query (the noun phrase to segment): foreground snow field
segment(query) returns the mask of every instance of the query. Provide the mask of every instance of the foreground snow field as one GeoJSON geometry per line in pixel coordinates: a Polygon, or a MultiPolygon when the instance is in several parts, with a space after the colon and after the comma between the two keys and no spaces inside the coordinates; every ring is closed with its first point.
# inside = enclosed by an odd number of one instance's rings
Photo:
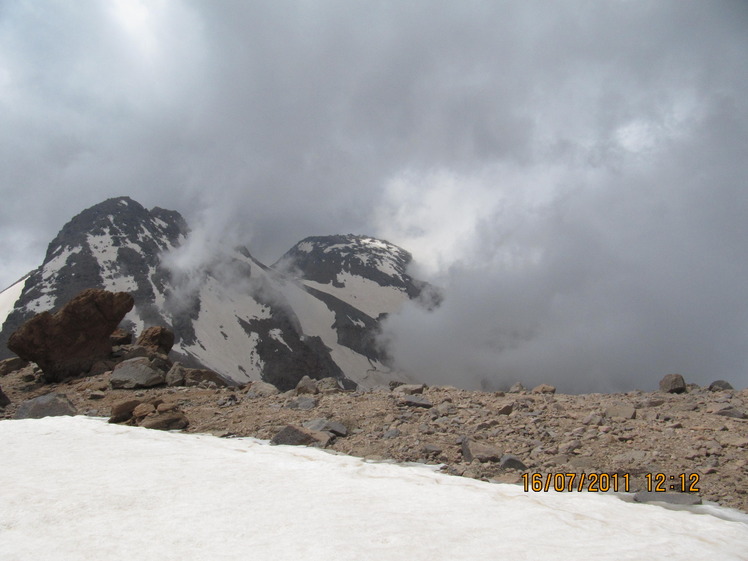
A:
{"type": "Polygon", "coordinates": [[[58,417],[36,420],[0,421],[0,556],[5,561],[123,559],[133,557],[163,560],[397,560],[522,559],[626,560],[631,559],[748,560],[748,524],[692,512],[667,510],[658,506],[626,503],[612,496],[589,494],[524,493],[520,486],[494,484],[439,474],[428,468],[376,463],[308,448],[274,447],[252,439],[221,439],[211,436],[178,434],[107,424],[104,420],[81,417],[58,417]]]}

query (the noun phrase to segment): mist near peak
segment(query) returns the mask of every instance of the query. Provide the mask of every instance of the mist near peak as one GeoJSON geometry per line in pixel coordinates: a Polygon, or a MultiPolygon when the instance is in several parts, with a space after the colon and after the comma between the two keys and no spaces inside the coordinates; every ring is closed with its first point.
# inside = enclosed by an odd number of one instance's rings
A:
{"type": "Polygon", "coordinates": [[[5,2],[0,9],[0,109],[6,117],[0,135],[0,286],[8,286],[42,261],[47,244],[71,215],[122,192],[143,204],[178,210],[196,231],[170,263],[186,280],[218,254],[217,239],[248,246],[255,258],[270,264],[305,236],[364,231],[412,252],[417,275],[443,288],[444,304],[430,314],[413,307],[387,321],[398,362],[423,378],[465,384],[545,381],[566,389],[654,387],[661,374],[678,371],[690,381],[705,383],[719,377],[748,386],[748,327],[746,271],[748,143],[747,5],[733,0],[632,2],[385,2],[367,5],[336,0],[208,3],[188,0],[47,2],[5,2]]]}

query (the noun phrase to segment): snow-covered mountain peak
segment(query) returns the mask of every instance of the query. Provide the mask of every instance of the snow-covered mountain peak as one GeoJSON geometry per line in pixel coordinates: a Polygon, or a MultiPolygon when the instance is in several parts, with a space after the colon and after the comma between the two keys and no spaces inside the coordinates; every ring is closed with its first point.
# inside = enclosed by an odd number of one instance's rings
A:
{"type": "Polygon", "coordinates": [[[139,324],[156,323],[161,315],[156,311],[158,296],[165,282],[165,272],[160,266],[160,254],[180,245],[188,231],[186,223],[178,212],[155,208],[150,211],[128,197],[119,197],[106,200],[83,211],[67,222],[49,245],[42,265],[30,273],[19,296],[2,327],[0,337],[1,353],[10,334],[34,314],[59,307],[83,290],[92,287],[132,293],[136,300],[137,310],[127,317],[130,322],[136,317],[142,318],[139,324]]]}
{"type": "Polygon", "coordinates": [[[135,334],[152,325],[163,325],[175,331],[174,357],[190,366],[206,366],[236,382],[263,379],[283,389],[293,388],[302,376],[337,378],[344,387],[377,385],[401,376],[391,371],[387,351],[379,342],[380,318],[401,308],[406,300],[417,297],[424,286],[406,273],[411,254],[390,243],[367,236],[339,235],[308,238],[297,244],[272,268],[255,260],[246,248],[212,247],[198,230],[191,233],[180,213],[159,208],[149,210],[126,196],[107,200],[81,212],[68,222],[50,244],[44,261],[40,267],[0,295],[1,313],[9,312],[0,332],[0,359],[9,354],[5,346],[11,333],[36,313],[57,309],[87,287],[131,293],[136,303],[126,318],[123,325],[135,334]]]}

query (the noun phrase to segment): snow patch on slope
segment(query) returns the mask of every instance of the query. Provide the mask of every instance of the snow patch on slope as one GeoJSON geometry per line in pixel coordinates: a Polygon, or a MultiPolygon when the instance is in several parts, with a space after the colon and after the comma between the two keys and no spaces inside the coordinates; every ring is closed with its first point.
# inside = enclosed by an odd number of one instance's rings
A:
{"type": "MultiPolygon", "coordinates": [[[[395,378],[390,368],[375,360],[370,359],[338,343],[338,335],[333,326],[336,318],[334,312],[329,309],[325,303],[306,292],[303,287],[293,282],[285,282],[283,294],[298,317],[303,335],[319,337],[330,350],[330,355],[333,360],[349,379],[366,388],[386,383],[395,378]]],[[[398,380],[403,377],[398,373],[398,380]]]]}
{"type": "Polygon", "coordinates": [[[93,561],[139,556],[166,561],[205,558],[237,561],[248,558],[281,561],[375,560],[404,561],[526,559],[549,561],[572,559],[606,561],[629,559],[711,561],[743,561],[748,547],[748,523],[627,502],[599,493],[525,493],[520,486],[490,483],[438,473],[426,467],[376,463],[305,447],[274,446],[252,439],[222,439],[205,435],[180,434],[116,425],[86,417],[52,417],[36,420],[0,420],[0,436],[4,451],[0,458],[0,488],[4,489],[0,517],[3,561],[38,559],[93,561]],[[324,533],[314,522],[324,520],[324,533]]]}
{"type": "Polygon", "coordinates": [[[338,273],[336,281],[345,286],[337,287],[330,283],[325,284],[309,280],[302,280],[303,284],[331,295],[362,311],[371,317],[375,319],[382,313],[393,313],[399,311],[408,299],[407,294],[401,288],[390,286],[383,286],[376,282],[357,275],[353,275],[347,272],[338,273]]]}
{"type": "Polygon", "coordinates": [[[247,334],[238,320],[266,319],[271,317],[270,309],[253,298],[250,294],[229,290],[213,276],[207,276],[201,288],[199,294],[201,306],[199,314],[194,324],[194,328],[198,343],[184,346],[180,344],[175,345],[175,351],[186,351],[218,372],[228,376],[236,381],[246,381],[250,379],[260,379],[264,365],[256,350],[259,337],[257,333],[247,334]]]}
{"type": "Polygon", "coordinates": [[[15,304],[21,296],[28,275],[27,275],[0,293],[0,328],[7,318],[8,315],[13,311],[15,304]]]}

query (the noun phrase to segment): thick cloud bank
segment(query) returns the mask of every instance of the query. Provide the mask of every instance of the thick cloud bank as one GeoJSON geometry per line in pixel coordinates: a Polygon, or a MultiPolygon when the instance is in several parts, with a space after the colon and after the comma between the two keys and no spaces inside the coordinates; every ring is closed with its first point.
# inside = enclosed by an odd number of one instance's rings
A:
{"type": "Polygon", "coordinates": [[[383,237],[413,252],[423,274],[445,289],[445,305],[432,315],[412,308],[387,325],[399,364],[425,379],[469,385],[546,381],[571,390],[652,388],[662,374],[677,371],[696,383],[723,377],[740,386],[748,385],[748,292],[745,241],[748,237],[748,72],[748,6],[736,0],[516,2],[350,2],[341,0],[213,3],[187,0],[82,0],[74,2],[0,2],[0,197],[0,285],[7,286],[41,261],[46,244],[72,215],[108,197],[128,194],[145,205],[178,209],[190,222],[216,226],[206,239],[220,239],[226,231],[268,263],[307,235],[353,232],[383,237]]]}

